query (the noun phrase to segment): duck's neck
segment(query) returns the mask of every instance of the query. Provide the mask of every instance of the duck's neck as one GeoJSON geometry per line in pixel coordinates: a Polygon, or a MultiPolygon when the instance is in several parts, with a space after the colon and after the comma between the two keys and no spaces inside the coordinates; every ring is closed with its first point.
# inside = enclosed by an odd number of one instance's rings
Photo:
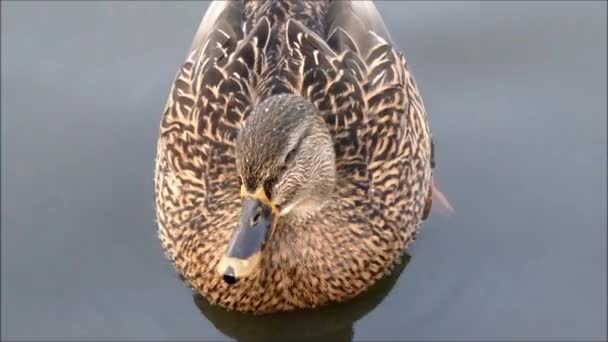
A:
{"type": "Polygon", "coordinates": [[[331,198],[315,197],[311,197],[302,200],[289,206],[282,209],[281,214],[290,224],[304,224],[314,218],[323,208],[325,206],[331,202],[331,198]]]}
{"type": "Polygon", "coordinates": [[[297,200],[291,203],[282,209],[282,213],[290,219],[301,223],[315,217],[324,207],[334,199],[336,183],[336,160],[334,144],[326,123],[319,111],[315,109],[305,137],[301,142],[300,152],[296,158],[299,160],[300,167],[303,171],[301,176],[302,188],[298,192],[297,200]]]}

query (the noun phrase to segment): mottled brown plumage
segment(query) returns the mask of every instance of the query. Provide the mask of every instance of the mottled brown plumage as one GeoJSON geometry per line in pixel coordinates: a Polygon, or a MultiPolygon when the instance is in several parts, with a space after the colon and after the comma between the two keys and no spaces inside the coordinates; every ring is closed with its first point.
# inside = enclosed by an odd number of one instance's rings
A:
{"type": "Polygon", "coordinates": [[[169,258],[188,283],[212,303],[234,310],[263,313],[313,307],[354,297],[388,272],[415,236],[431,205],[432,142],[426,112],[403,55],[396,49],[374,5],[368,1],[235,1],[212,3],[197,32],[190,53],[175,79],[161,122],[155,173],[155,196],[160,240],[169,258]],[[232,285],[222,279],[221,272],[229,266],[238,269],[240,279],[232,285]],[[242,265],[227,255],[256,255],[242,265]],[[269,220],[258,235],[263,219],[269,220]],[[251,217],[244,213],[251,204],[251,217]]]}

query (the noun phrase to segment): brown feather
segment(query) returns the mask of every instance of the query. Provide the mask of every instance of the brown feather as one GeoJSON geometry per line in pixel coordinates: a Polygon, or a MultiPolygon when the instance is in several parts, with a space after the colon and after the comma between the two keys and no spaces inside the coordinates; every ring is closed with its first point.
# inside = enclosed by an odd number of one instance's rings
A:
{"type": "MultiPolygon", "coordinates": [[[[427,115],[413,77],[407,68],[403,54],[394,46],[372,2],[327,1],[248,1],[223,5],[213,4],[195,36],[191,52],[175,78],[161,121],[155,171],[155,199],[159,236],[167,255],[189,284],[211,302],[227,308],[257,313],[265,313],[313,307],[350,298],[365,290],[386,273],[414,239],[430,201],[431,181],[431,136],[427,115]],[[244,121],[261,102],[278,94],[295,94],[310,102],[323,118],[334,145],[337,183],[331,199],[321,211],[303,220],[286,221],[278,227],[264,254],[261,269],[251,278],[228,287],[214,271],[239,220],[240,203],[240,184],[235,143],[244,121]]],[[[259,163],[272,164],[273,154],[269,154],[259,163]]]]}

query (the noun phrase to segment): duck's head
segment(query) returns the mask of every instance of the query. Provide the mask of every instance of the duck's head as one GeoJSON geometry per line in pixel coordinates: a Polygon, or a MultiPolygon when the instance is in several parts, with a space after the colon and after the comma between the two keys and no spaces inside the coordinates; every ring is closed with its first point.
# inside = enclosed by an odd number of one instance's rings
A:
{"type": "Polygon", "coordinates": [[[236,141],[236,163],[241,182],[240,192],[242,199],[240,222],[235,222],[236,229],[218,266],[218,271],[225,281],[231,284],[251,274],[258,268],[267,243],[277,228],[278,222],[290,216],[312,215],[334,190],[336,176],[335,155],[333,141],[325,122],[314,105],[300,97],[293,95],[276,95],[265,100],[254,108],[244,123],[236,141]]]}

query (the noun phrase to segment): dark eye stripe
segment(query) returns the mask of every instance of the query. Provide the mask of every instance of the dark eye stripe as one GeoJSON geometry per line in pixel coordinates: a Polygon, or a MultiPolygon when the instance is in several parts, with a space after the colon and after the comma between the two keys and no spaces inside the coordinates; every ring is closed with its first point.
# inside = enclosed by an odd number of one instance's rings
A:
{"type": "Polygon", "coordinates": [[[276,182],[276,178],[272,178],[266,180],[263,185],[264,191],[268,199],[271,199],[271,196],[272,188],[276,182]]]}
{"type": "Polygon", "coordinates": [[[284,163],[287,164],[291,162],[294,158],[296,153],[296,151],[299,146],[297,146],[289,152],[286,157],[284,163]]]}

